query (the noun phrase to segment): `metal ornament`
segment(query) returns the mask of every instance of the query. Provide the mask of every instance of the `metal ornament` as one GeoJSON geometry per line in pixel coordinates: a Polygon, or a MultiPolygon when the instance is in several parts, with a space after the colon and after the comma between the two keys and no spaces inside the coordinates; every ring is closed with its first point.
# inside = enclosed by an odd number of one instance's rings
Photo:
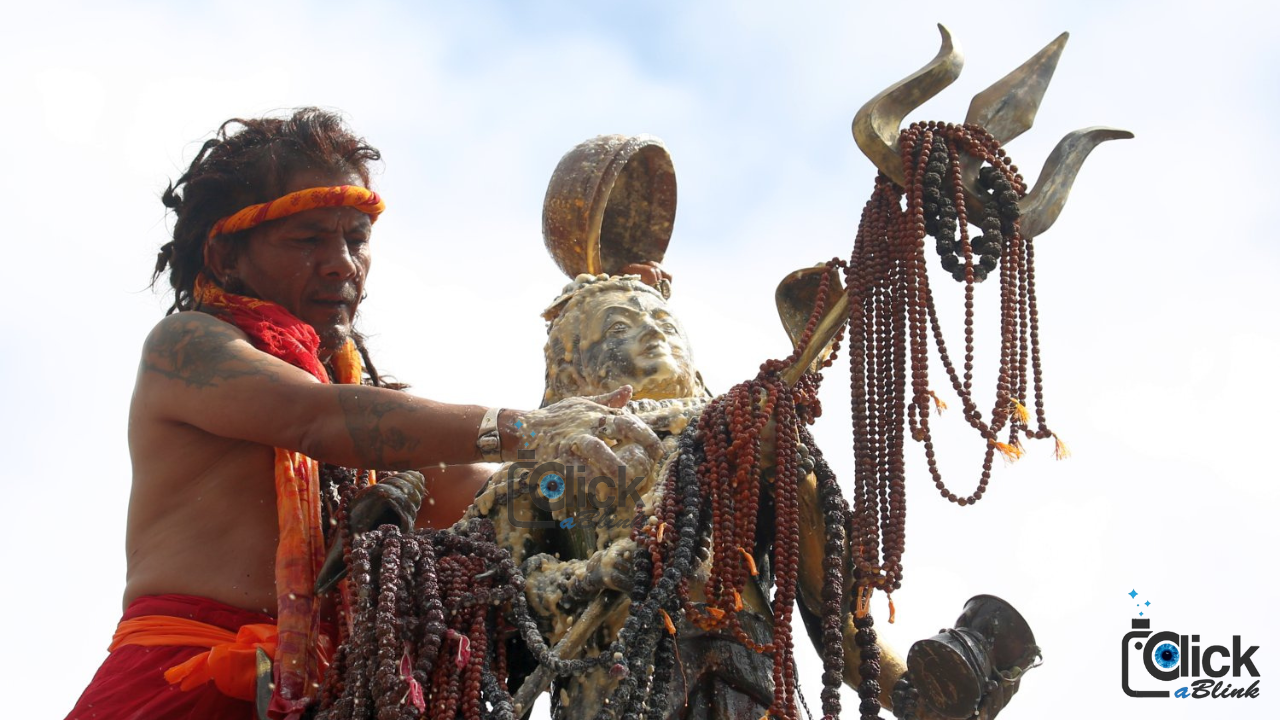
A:
{"type": "Polygon", "coordinates": [[[672,233],[676,207],[676,178],[670,155],[661,140],[650,135],[604,135],[585,141],[566,153],[557,165],[547,189],[543,209],[543,235],[546,248],[560,269],[571,278],[584,273],[618,275],[627,265],[662,261],[672,233]]]}
{"type": "Polygon", "coordinates": [[[897,717],[938,717],[949,718],[994,717],[1017,691],[1023,674],[1040,663],[1041,651],[1027,622],[1008,602],[992,595],[979,595],[969,600],[953,629],[945,629],[932,638],[916,642],[908,653],[908,671],[894,689],[894,710],[897,717]]]}

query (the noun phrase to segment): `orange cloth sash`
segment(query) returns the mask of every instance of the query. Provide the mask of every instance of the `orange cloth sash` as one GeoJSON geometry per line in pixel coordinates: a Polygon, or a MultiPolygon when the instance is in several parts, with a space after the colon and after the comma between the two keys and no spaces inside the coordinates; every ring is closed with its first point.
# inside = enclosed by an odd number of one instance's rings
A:
{"type": "MultiPolygon", "coordinates": [[[[319,601],[314,592],[317,575],[326,554],[321,519],[319,462],[296,451],[276,447],[274,466],[279,537],[275,568],[277,600],[278,635],[274,655],[275,691],[270,709],[273,716],[297,719],[316,695],[323,669],[319,651],[323,643],[319,623],[319,601]]],[[[320,339],[313,328],[277,304],[225,292],[202,276],[198,277],[193,293],[200,306],[244,331],[255,347],[311,373],[322,384],[330,381],[317,355],[320,339]]],[[[360,384],[363,372],[360,356],[353,341],[349,341],[330,358],[338,384],[360,384]]]]}
{"type": "Polygon", "coordinates": [[[190,646],[210,648],[209,652],[199,654],[165,672],[165,680],[187,692],[211,681],[221,692],[230,697],[250,701],[255,699],[258,647],[274,658],[278,645],[278,630],[275,624],[251,624],[242,626],[237,632],[190,619],[159,615],[148,615],[122,621],[117,628],[109,651],[128,645],[147,646],[190,646]]]}
{"type": "Polygon", "coordinates": [[[374,223],[385,208],[385,203],[376,192],[354,185],[310,188],[288,194],[269,202],[252,205],[219,220],[211,227],[208,237],[212,238],[218,235],[235,233],[255,227],[263,223],[315,208],[327,207],[350,206],[370,216],[370,221],[374,223]]]}

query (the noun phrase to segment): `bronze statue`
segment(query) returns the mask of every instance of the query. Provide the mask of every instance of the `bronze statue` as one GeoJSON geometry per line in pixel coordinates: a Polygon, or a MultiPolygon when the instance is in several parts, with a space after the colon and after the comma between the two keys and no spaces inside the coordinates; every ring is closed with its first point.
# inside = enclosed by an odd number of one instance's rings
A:
{"type": "MultiPolygon", "coordinates": [[[[692,363],[687,339],[662,301],[669,293],[669,279],[657,293],[633,278],[607,276],[639,263],[660,261],[667,246],[675,205],[674,172],[656,139],[611,137],[584,143],[565,157],[548,190],[543,233],[554,258],[567,273],[584,272],[549,309],[546,403],[573,394],[599,394],[624,381],[637,385],[635,413],[663,433],[667,445],[701,413],[708,396],[692,363]]],[[[607,651],[625,615],[634,547],[630,525],[616,517],[632,515],[633,508],[616,504],[584,518],[581,492],[552,497],[547,492],[566,492],[565,478],[544,468],[546,461],[575,466],[575,454],[544,454],[547,438],[532,441],[528,475],[496,477],[476,505],[502,525],[493,508],[502,505],[510,517],[533,523],[540,511],[555,530],[523,531],[507,522],[506,532],[529,577],[529,598],[544,620],[547,637],[562,653],[594,655],[607,651]]],[[[892,592],[897,576],[870,585],[866,575],[884,572],[879,565],[866,562],[855,600],[846,586],[843,600],[844,678],[866,699],[872,687],[880,705],[896,708],[901,716],[995,716],[1016,690],[1021,675],[1040,655],[1025,621],[1003,601],[985,596],[973,599],[953,630],[914,646],[910,672],[884,646],[876,684],[861,672],[851,613],[873,586],[892,592]]],[[[1019,213],[1023,237],[1038,235],[1054,222],[1083,158],[1101,141],[1131,136],[1127,132],[1094,127],[1065,137],[1030,194],[996,147],[1028,129],[1065,41],[1065,34],[1013,73],[976,97],[968,119],[978,136],[990,138],[990,159],[1007,179],[977,176],[981,161],[961,159],[962,199],[974,213],[1004,211],[1006,223],[984,231],[1016,236],[1019,213]],[[1016,191],[1016,209],[1000,195],[1016,191]]],[[[751,717],[771,704],[770,659],[749,650],[741,640],[710,632],[662,613],[678,644],[683,691],[672,694],[664,714],[690,713],[694,717],[751,717]]],[[[944,27],[942,52],[929,65],[866,104],[854,122],[855,138],[891,184],[906,181],[897,144],[901,117],[953,81],[962,63],[944,27]]],[[[820,364],[850,313],[851,295],[866,290],[861,286],[843,292],[837,279],[826,280],[831,307],[811,318],[818,278],[835,272],[830,268],[796,272],[779,288],[779,308],[799,355],[783,377],[791,385],[820,364]]],[[[821,570],[812,559],[824,556],[819,505],[812,475],[801,484],[802,532],[799,607],[816,645],[822,592],[821,570]]],[[[570,718],[595,717],[621,676],[606,666],[559,681],[556,703],[570,718]]],[[[762,645],[770,635],[768,600],[772,569],[767,537],[751,553],[753,579],[740,599],[742,627],[762,645]]],[[[948,269],[962,282],[981,281],[997,262],[978,264],[979,237],[970,251],[967,236],[948,269]]],[[[991,426],[979,424],[994,449],[994,434],[1021,403],[1003,389],[991,426]]],[[[639,488],[642,501],[634,510],[637,523],[649,522],[660,497],[651,478],[639,488]]],[[[517,711],[524,709],[549,678],[535,674],[517,696],[517,711]]],[[[1010,250],[1004,266],[1030,263],[1010,250]]],[[[967,498],[947,497],[964,505],[981,498],[981,489],[967,498]]],[[[970,136],[956,131],[952,144],[970,142],[970,136]]],[[[1041,419],[1040,436],[1027,429],[1028,437],[1050,436],[1041,419]]],[[[846,544],[846,565],[855,565],[846,544]]],[[[707,579],[705,566],[694,581],[707,579]]]]}
{"type": "MultiPolygon", "coordinates": [[[[543,403],[552,403],[572,395],[596,395],[623,382],[636,389],[630,409],[659,433],[668,448],[674,448],[676,436],[696,420],[709,396],[694,365],[689,340],[660,292],[632,276],[583,275],[571,283],[546,313],[551,325],[546,349],[547,387],[543,403]]],[[[572,450],[549,455],[540,451],[557,440],[534,438],[529,460],[522,464],[529,474],[521,478],[509,466],[495,475],[472,509],[493,521],[527,576],[529,604],[541,617],[549,643],[561,642],[596,598],[630,590],[633,544],[629,537],[636,508],[619,502],[616,487],[605,497],[587,497],[582,486],[569,477],[578,460],[572,450]],[[548,493],[546,478],[552,473],[568,480],[548,493]]],[[[770,658],[751,651],[729,635],[704,632],[691,623],[675,619],[684,686],[670,697],[669,716],[756,718],[769,706],[772,696],[770,658]]],[[[552,696],[564,718],[593,718],[617,680],[601,667],[558,681],[552,696]]],[[[766,536],[752,553],[761,573],[743,599],[741,618],[758,642],[766,642],[771,633],[768,600],[772,571],[766,536]]],[[[580,647],[586,656],[607,652],[629,607],[619,595],[580,647]]],[[[649,472],[636,488],[646,518],[661,499],[654,479],[660,472],[649,472]]],[[[900,661],[886,650],[881,661],[894,681],[904,671],[900,661]]],[[[821,522],[802,524],[802,536],[821,534],[821,522]]],[[[816,602],[821,587],[813,585],[808,599],[816,602]]],[[[816,498],[804,504],[816,513],[816,498]]],[[[810,574],[820,584],[820,572],[810,574]]]]}
{"type": "MultiPolygon", "coordinates": [[[[967,126],[920,122],[899,133],[902,116],[955,79],[960,61],[944,28],[944,48],[931,64],[866,104],[853,123],[856,138],[881,171],[851,258],[791,274],[779,288],[778,307],[795,349],[790,358],[765,362],[758,376],[712,398],[695,368],[687,336],[667,304],[671,277],[660,267],[674,220],[675,178],[666,151],[655,138],[610,136],[583,143],[561,159],[544,204],[544,237],[555,261],[574,279],[547,311],[545,413],[528,417],[521,459],[495,474],[455,530],[415,535],[407,546],[429,555],[428,541],[454,553],[447,597],[473,618],[469,629],[440,632],[441,601],[429,609],[431,651],[413,660],[406,645],[397,677],[394,642],[379,652],[383,689],[405,686],[420,711],[428,701],[413,691],[425,666],[444,679],[452,703],[466,695],[466,717],[479,717],[486,702],[497,716],[528,714],[536,697],[554,683],[552,703],[558,717],[798,719],[791,622],[794,605],[824,659],[822,714],[838,716],[840,681],[858,690],[862,720],[888,706],[901,718],[992,718],[1002,709],[1041,654],[1026,623],[1007,603],[987,595],[970,600],[954,628],[912,646],[905,667],[872,630],[869,595],[901,587],[906,436],[925,445],[930,472],[945,498],[964,506],[982,498],[994,452],[1020,453],[1019,438],[1056,438],[1045,425],[1039,377],[1031,238],[1053,223],[1083,157],[1100,141],[1129,134],[1096,128],[1067,136],[1030,192],[999,144],[1029,127],[1064,37],[975,99],[967,126]],[[924,237],[935,237],[943,266],[968,292],[990,274],[999,279],[1003,338],[995,405],[986,419],[949,360],[933,312],[924,237]],[[989,444],[981,482],[968,497],[949,492],[934,466],[928,423],[933,395],[927,376],[931,336],[963,405],[963,417],[989,444]],[[820,414],[815,390],[846,332],[853,376],[855,479],[851,506],[804,426],[820,414]],[[635,390],[626,412],[577,418],[574,404],[626,384],[635,390]],[[446,638],[467,675],[465,690],[438,652],[446,638]],[[517,636],[537,661],[522,665],[508,653],[517,636]],[[636,448],[627,441],[653,430],[661,447],[636,448]],[[985,234],[969,239],[970,221],[985,234]],[[511,615],[486,616],[500,605],[511,615]]],[[[388,535],[392,554],[361,544],[360,593],[372,598],[377,551],[397,562],[395,535],[388,535]]],[[[422,621],[410,612],[405,629],[422,621]]]]}

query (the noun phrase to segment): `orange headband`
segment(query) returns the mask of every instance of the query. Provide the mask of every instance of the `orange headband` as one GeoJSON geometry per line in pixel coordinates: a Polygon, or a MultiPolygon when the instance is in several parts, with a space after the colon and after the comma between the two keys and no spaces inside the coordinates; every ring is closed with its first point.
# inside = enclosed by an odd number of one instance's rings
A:
{"type": "Polygon", "coordinates": [[[210,230],[208,238],[243,231],[257,226],[263,223],[315,208],[328,207],[350,206],[370,216],[370,221],[374,223],[385,208],[385,204],[377,193],[359,186],[344,185],[340,186],[310,188],[288,194],[275,200],[250,206],[217,221],[210,230]]]}

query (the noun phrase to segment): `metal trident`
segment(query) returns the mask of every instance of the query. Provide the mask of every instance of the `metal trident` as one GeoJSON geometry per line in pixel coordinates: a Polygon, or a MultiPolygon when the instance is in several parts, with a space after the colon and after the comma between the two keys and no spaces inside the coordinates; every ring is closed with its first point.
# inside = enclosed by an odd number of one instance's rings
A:
{"type": "MultiPolygon", "coordinates": [[[[963,58],[946,27],[939,25],[943,43],[936,57],[918,71],[881,92],[859,110],[853,121],[853,135],[859,147],[878,169],[900,185],[904,182],[902,163],[897,147],[902,119],[956,80],[963,68],[963,58]]],[[[1064,32],[1022,65],[973,98],[964,123],[982,126],[1003,145],[1020,135],[1031,126],[1069,36],[1064,32]]],[[[1033,189],[1021,202],[1021,233],[1027,237],[1038,237],[1055,222],[1065,203],[1076,175],[1089,153],[1099,144],[1108,140],[1133,138],[1132,132],[1106,127],[1091,127],[1068,133],[1057,145],[1048,158],[1033,189]]],[[[967,193],[966,203],[977,202],[977,162],[971,159],[961,167],[967,193]]]]}
{"type": "MultiPolygon", "coordinates": [[[[851,129],[859,147],[881,172],[900,185],[906,184],[897,144],[903,119],[956,80],[963,68],[963,58],[947,29],[939,23],[942,40],[940,51],[927,65],[876,95],[857,112],[851,129]]],[[[984,127],[1002,146],[1030,128],[1069,35],[1064,32],[1022,65],[974,97],[964,123],[984,127]]],[[[1038,237],[1058,219],[1076,176],[1088,154],[1103,141],[1133,138],[1132,132],[1108,127],[1089,127],[1066,134],[1050,154],[1031,192],[1019,202],[1021,210],[1020,231],[1024,237],[1038,237]]],[[[842,292],[820,321],[805,352],[782,376],[792,386],[827,348],[848,315],[848,292],[842,292]]],[[[813,268],[790,274],[778,289],[778,303],[785,322],[800,309],[800,327],[812,306],[811,298],[800,296],[813,291],[820,269],[813,268]]],[[[961,176],[971,217],[978,217],[982,207],[977,181],[978,161],[966,157],[961,163],[961,176]]]]}

